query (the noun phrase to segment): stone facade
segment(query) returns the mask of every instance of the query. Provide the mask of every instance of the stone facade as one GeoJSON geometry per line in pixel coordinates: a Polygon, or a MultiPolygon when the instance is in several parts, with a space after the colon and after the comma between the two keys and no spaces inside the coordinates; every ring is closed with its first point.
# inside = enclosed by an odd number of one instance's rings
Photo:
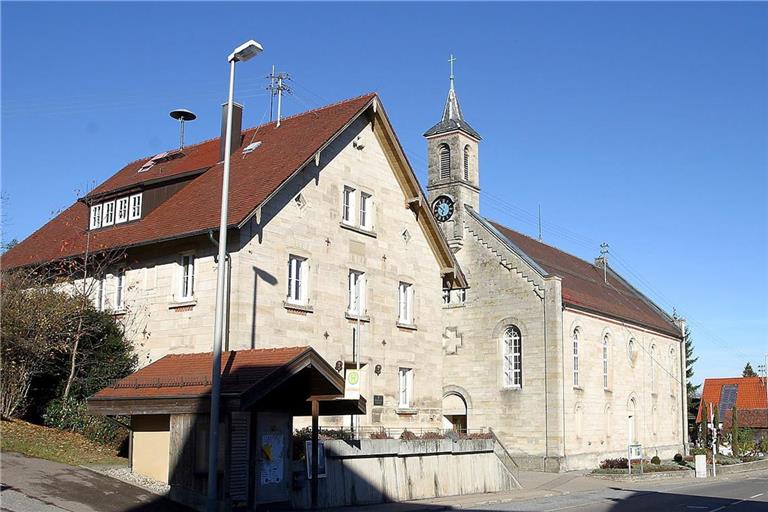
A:
{"type": "MultiPolygon", "coordinates": [[[[368,399],[368,414],[359,420],[361,425],[436,427],[441,423],[442,365],[440,342],[443,329],[439,313],[442,301],[443,267],[414,212],[406,206],[407,196],[379,134],[368,116],[360,116],[321,153],[320,159],[306,166],[241,229],[239,237],[230,237],[228,333],[224,349],[238,349],[311,345],[328,361],[353,366],[353,332],[359,324],[356,317],[347,313],[349,270],[365,272],[366,308],[360,322],[361,394],[368,399]],[[342,224],[342,190],[347,186],[372,196],[373,226],[368,230],[342,224]],[[306,305],[288,304],[288,255],[305,257],[308,265],[306,305]],[[401,282],[413,285],[413,323],[408,325],[398,323],[398,287],[401,282]],[[399,407],[399,368],[412,368],[412,396],[408,408],[399,407]],[[373,404],[373,395],[383,396],[383,405],[373,404]]],[[[216,247],[208,237],[202,236],[129,251],[124,280],[125,309],[117,309],[145,365],[167,354],[211,351],[217,268],[216,247]],[[181,298],[182,256],[194,255],[194,298],[181,298]]],[[[106,307],[114,310],[117,279],[115,271],[105,278],[106,307]]],[[[329,419],[325,423],[340,424],[349,419],[329,419]]]]}

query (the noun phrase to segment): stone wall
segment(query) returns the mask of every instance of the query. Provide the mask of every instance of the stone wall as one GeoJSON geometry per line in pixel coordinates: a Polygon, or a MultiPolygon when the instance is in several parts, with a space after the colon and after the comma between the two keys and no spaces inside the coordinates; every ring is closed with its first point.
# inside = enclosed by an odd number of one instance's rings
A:
{"type": "MultiPolygon", "coordinates": [[[[319,479],[319,503],[321,507],[357,505],[477,493],[510,490],[520,486],[494,453],[494,440],[428,440],[412,441],[363,439],[358,441],[326,441],[327,477],[319,479]]],[[[310,501],[310,487],[306,477],[306,467],[297,464],[294,480],[299,484],[292,497],[292,505],[297,508],[308,508],[310,501]]]]}

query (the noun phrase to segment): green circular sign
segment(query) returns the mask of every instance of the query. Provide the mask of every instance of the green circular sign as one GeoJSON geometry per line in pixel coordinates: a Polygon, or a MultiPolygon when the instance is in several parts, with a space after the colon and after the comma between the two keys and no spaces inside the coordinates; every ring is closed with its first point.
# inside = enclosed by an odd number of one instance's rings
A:
{"type": "Polygon", "coordinates": [[[353,371],[348,373],[348,382],[353,385],[356,385],[359,381],[359,374],[357,371],[353,371]]]}

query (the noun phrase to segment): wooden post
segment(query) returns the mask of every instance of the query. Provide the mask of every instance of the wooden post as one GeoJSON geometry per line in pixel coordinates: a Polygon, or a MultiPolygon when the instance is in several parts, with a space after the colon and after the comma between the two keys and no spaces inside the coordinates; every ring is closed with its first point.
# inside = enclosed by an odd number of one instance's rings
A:
{"type": "Polygon", "coordinates": [[[311,476],[311,508],[316,509],[318,505],[318,466],[319,462],[318,458],[319,452],[318,447],[319,427],[318,429],[319,419],[319,402],[316,398],[311,401],[312,423],[312,430],[311,449],[312,453],[311,476]]]}

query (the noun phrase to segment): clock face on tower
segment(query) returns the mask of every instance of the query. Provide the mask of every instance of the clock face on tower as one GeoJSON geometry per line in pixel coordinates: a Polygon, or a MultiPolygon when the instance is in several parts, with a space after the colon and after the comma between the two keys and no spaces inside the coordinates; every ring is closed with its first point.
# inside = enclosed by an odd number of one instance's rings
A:
{"type": "Polygon", "coordinates": [[[440,196],[433,202],[433,212],[437,220],[441,222],[445,222],[451,218],[454,212],[454,203],[452,199],[446,196],[440,196]]]}

